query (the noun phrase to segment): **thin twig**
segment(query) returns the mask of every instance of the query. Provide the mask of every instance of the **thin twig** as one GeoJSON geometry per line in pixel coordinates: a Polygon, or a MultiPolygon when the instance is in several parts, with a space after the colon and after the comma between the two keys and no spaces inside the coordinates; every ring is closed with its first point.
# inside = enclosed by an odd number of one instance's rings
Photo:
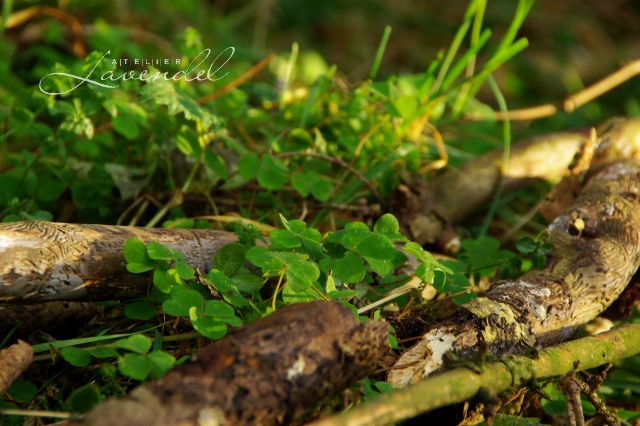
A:
{"type": "Polygon", "coordinates": [[[27,22],[37,16],[43,15],[50,16],[68,26],[74,36],[74,40],[72,48],[73,52],[77,57],[84,58],[87,54],[82,35],[83,31],[82,25],[76,17],[63,10],[47,6],[34,6],[12,13],[7,19],[5,27],[7,29],[15,28],[27,22]]]}
{"type": "Polygon", "coordinates": [[[71,413],[65,412],[59,412],[43,410],[27,410],[7,408],[8,409],[0,409],[0,415],[13,415],[29,417],[42,417],[51,418],[69,419],[77,417],[71,413]]]}
{"type": "Polygon", "coordinates": [[[275,57],[275,53],[270,53],[258,63],[234,80],[225,85],[221,88],[210,94],[199,98],[197,101],[200,105],[207,103],[222,96],[248,81],[252,79],[265,69],[270,62],[275,57]]]}
{"type": "MultiPolygon", "coordinates": [[[[567,112],[572,112],[576,109],[610,91],[640,74],[640,60],[636,60],[626,65],[595,83],[576,93],[570,96],[560,103],[556,104],[551,103],[522,109],[511,110],[507,112],[495,111],[492,118],[496,120],[504,120],[508,118],[511,121],[518,121],[533,120],[551,116],[560,110],[567,112]]],[[[467,114],[464,118],[474,121],[483,121],[488,118],[483,114],[467,114]]]]}

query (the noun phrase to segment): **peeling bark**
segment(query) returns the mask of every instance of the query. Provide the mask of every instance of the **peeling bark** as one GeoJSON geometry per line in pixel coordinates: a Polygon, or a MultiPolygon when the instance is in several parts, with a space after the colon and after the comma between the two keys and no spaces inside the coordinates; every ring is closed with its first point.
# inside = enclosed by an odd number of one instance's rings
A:
{"type": "Polygon", "coordinates": [[[327,396],[335,393],[371,373],[379,361],[390,349],[387,342],[388,324],[378,321],[359,323],[349,310],[334,302],[313,302],[287,306],[263,319],[232,333],[204,349],[192,360],[174,369],[160,380],[139,387],[123,400],[110,399],[100,404],[81,421],[69,421],[66,425],[154,425],[158,426],[219,425],[262,425],[285,424],[327,396]]]}
{"type": "Polygon", "coordinates": [[[606,309],[623,291],[640,264],[640,166],[636,162],[628,161],[595,166],[585,180],[585,184],[574,204],[548,226],[549,242],[553,247],[553,255],[544,269],[531,271],[517,280],[496,282],[485,295],[467,304],[454,315],[430,328],[419,343],[408,351],[397,361],[398,366],[419,360],[419,365],[391,371],[388,380],[394,387],[401,387],[428,376],[442,366],[443,354],[454,353],[468,357],[482,348],[488,348],[492,353],[499,354],[520,351],[526,348],[552,344],[568,338],[578,326],[591,320],[606,309]]]}
{"type": "Polygon", "coordinates": [[[17,222],[0,224],[0,302],[24,302],[31,303],[58,300],[100,300],[133,296],[145,293],[151,282],[151,274],[131,274],[126,271],[123,250],[124,243],[130,238],[137,237],[146,242],[152,240],[158,241],[182,252],[190,266],[208,271],[213,255],[222,247],[236,238],[228,232],[206,230],[161,229],[102,225],[82,225],[34,221],[30,222],[17,222]]]}

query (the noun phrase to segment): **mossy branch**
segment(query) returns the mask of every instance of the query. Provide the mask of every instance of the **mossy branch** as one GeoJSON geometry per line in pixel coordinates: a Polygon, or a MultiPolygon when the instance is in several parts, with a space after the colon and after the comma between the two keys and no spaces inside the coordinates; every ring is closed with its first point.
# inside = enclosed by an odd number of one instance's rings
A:
{"type": "Polygon", "coordinates": [[[561,376],[576,370],[580,371],[592,368],[640,353],[640,324],[629,324],[605,333],[568,342],[540,351],[536,358],[521,356],[510,357],[487,365],[478,373],[466,368],[458,368],[430,378],[384,396],[344,413],[318,421],[312,426],[335,426],[384,425],[410,418],[422,413],[441,407],[465,401],[475,396],[483,389],[491,389],[495,394],[534,380],[561,376]]]}

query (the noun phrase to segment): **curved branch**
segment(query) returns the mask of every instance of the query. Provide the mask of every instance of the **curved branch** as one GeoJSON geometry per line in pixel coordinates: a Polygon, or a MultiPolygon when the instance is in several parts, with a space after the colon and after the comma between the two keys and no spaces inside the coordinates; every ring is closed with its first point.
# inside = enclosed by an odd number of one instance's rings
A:
{"type": "Polygon", "coordinates": [[[467,357],[486,347],[493,353],[517,352],[527,348],[552,344],[567,339],[578,326],[596,317],[621,294],[640,264],[640,165],[632,161],[593,166],[580,194],[572,206],[548,226],[549,242],[553,248],[553,255],[544,269],[531,271],[517,280],[497,282],[485,295],[465,305],[452,317],[437,324],[426,333],[418,344],[403,354],[396,364],[401,365],[419,361],[416,366],[390,371],[389,382],[396,387],[401,387],[429,376],[443,365],[443,357],[452,352],[467,357]]]}

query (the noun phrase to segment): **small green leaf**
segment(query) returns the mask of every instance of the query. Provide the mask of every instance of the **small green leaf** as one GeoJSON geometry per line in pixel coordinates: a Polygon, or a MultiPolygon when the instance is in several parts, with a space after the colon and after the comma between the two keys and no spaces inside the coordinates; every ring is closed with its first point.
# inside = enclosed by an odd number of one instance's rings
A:
{"type": "Polygon", "coordinates": [[[297,291],[290,286],[285,286],[282,292],[282,297],[285,304],[289,304],[300,303],[317,300],[318,296],[310,287],[306,289],[301,291],[297,291]]]}
{"type": "Polygon", "coordinates": [[[148,302],[144,301],[138,301],[125,305],[124,309],[124,313],[127,318],[146,321],[154,317],[156,312],[154,306],[148,302]]]}
{"type": "Polygon", "coordinates": [[[196,133],[190,129],[183,129],[183,131],[178,134],[176,138],[176,145],[179,150],[185,155],[189,157],[195,158],[199,158],[201,154],[202,150],[196,133]]]}
{"type": "Polygon", "coordinates": [[[133,238],[126,241],[123,250],[127,270],[132,273],[138,273],[145,272],[152,269],[154,265],[148,256],[145,244],[139,239],[133,238]]]}
{"type": "Polygon", "coordinates": [[[311,195],[319,201],[323,202],[327,201],[333,192],[333,187],[332,183],[330,179],[324,176],[319,176],[316,172],[316,177],[313,181],[313,185],[311,187],[311,195]]]}
{"type": "Polygon", "coordinates": [[[83,413],[87,412],[96,406],[103,398],[100,392],[100,388],[94,384],[89,384],[76,389],[70,394],[65,403],[65,405],[69,411],[76,413],[83,413]]]}
{"type": "Polygon", "coordinates": [[[146,246],[147,255],[150,259],[157,260],[164,260],[168,261],[172,260],[172,253],[171,249],[155,241],[150,241],[146,246]]]}
{"type": "Polygon", "coordinates": [[[393,241],[402,241],[407,239],[399,231],[400,229],[398,221],[393,215],[387,213],[382,216],[378,219],[374,225],[374,232],[382,234],[386,236],[393,241]]]}
{"type": "Polygon", "coordinates": [[[187,264],[183,262],[176,262],[174,266],[173,267],[177,272],[179,277],[184,280],[191,280],[195,278],[195,271],[192,267],[187,264]]]}
{"type": "Polygon", "coordinates": [[[260,161],[257,155],[253,153],[248,153],[243,156],[238,163],[238,174],[243,178],[247,180],[251,179],[257,176],[260,169],[260,161]]]}
{"type": "Polygon", "coordinates": [[[288,179],[289,170],[279,158],[265,154],[262,159],[262,163],[257,176],[259,184],[265,189],[274,190],[280,189],[284,186],[288,179]]]}
{"type": "Polygon", "coordinates": [[[174,356],[166,352],[162,351],[155,351],[146,355],[151,362],[150,370],[152,375],[157,379],[161,377],[172,368],[175,364],[176,360],[174,356]]]}
{"type": "Polygon", "coordinates": [[[435,276],[435,273],[433,269],[428,267],[425,263],[420,263],[416,269],[415,275],[420,278],[423,283],[433,284],[435,276]]]}
{"type": "Polygon", "coordinates": [[[229,173],[226,168],[223,158],[220,155],[208,150],[205,153],[204,161],[206,166],[211,170],[219,177],[224,180],[229,179],[229,173]]]}
{"type": "Polygon", "coordinates": [[[154,267],[154,266],[149,264],[135,263],[137,262],[126,263],[126,268],[128,272],[136,274],[141,273],[147,272],[155,268],[154,267]]]}
{"type": "Polygon", "coordinates": [[[80,348],[72,347],[65,347],[60,350],[62,358],[70,364],[76,367],[86,367],[91,361],[91,355],[85,350],[80,348]]]}
{"type": "Polygon", "coordinates": [[[362,281],[366,272],[365,267],[360,257],[352,252],[346,252],[343,258],[335,260],[331,264],[332,270],[336,277],[342,281],[350,283],[354,283],[362,281]]]}
{"type": "Polygon", "coordinates": [[[38,389],[35,384],[24,380],[15,380],[11,385],[7,391],[10,397],[17,402],[29,402],[36,396],[38,389]]]}
{"type": "Polygon", "coordinates": [[[163,293],[169,293],[171,289],[175,285],[179,283],[176,280],[176,276],[169,273],[169,272],[158,269],[155,269],[153,276],[153,283],[156,288],[163,293]]]}
{"type": "Polygon", "coordinates": [[[252,263],[257,266],[261,268],[264,273],[268,273],[279,272],[283,266],[283,262],[276,257],[275,257],[273,253],[266,248],[261,246],[254,246],[247,251],[247,259],[252,263]]]}
{"type": "Polygon", "coordinates": [[[175,316],[188,316],[190,307],[202,307],[204,303],[203,296],[197,291],[181,286],[174,286],[170,291],[171,298],[163,303],[162,307],[164,312],[167,314],[175,316]]]}
{"type": "Polygon", "coordinates": [[[132,140],[136,138],[139,134],[139,130],[136,122],[134,118],[128,115],[118,115],[112,119],[112,123],[114,130],[126,137],[127,139],[132,140]]]}
{"type": "Polygon", "coordinates": [[[461,295],[457,296],[452,299],[455,304],[459,305],[463,305],[477,298],[477,294],[474,292],[466,292],[461,295]]]}
{"type": "Polygon", "coordinates": [[[114,342],[114,346],[118,348],[129,350],[133,352],[143,354],[149,351],[151,347],[152,343],[152,339],[148,337],[141,334],[136,334],[123,339],[121,339],[114,342]]]}
{"type": "Polygon", "coordinates": [[[299,238],[292,232],[288,230],[284,229],[285,230],[274,230],[270,232],[270,236],[272,247],[276,248],[280,248],[287,249],[296,248],[301,246],[301,242],[299,238]]]}
{"type": "Polygon", "coordinates": [[[286,276],[288,285],[296,292],[300,292],[305,290],[311,286],[320,276],[320,272],[318,268],[314,263],[308,261],[300,260],[286,264],[286,276]]]}
{"type": "Polygon", "coordinates": [[[325,287],[325,292],[328,294],[337,291],[337,288],[332,274],[328,274],[325,287]]]}
{"type": "Polygon", "coordinates": [[[118,358],[118,368],[121,374],[130,378],[141,381],[147,378],[151,370],[151,360],[146,356],[133,353],[128,353],[118,358]]]}
{"type": "Polygon", "coordinates": [[[199,333],[206,337],[216,340],[222,338],[227,332],[227,326],[221,321],[210,316],[199,315],[196,308],[192,307],[189,311],[189,316],[193,326],[199,333]]]}
{"type": "Polygon", "coordinates": [[[524,237],[517,241],[515,246],[518,251],[523,254],[530,254],[536,251],[537,247],[537,245],[533,239],[529,237],[524,237]]]}
{"type": "Polygon", "coordinates": [[[86,350],[92,357],[100,359],[104,359],[116,357],[119,355],[116,349],[110,346],[102,346],[100,347],[90,348],[86,350]]]}
{"type": "Polygon", "coordinates": [[[233,307],[222,301],[218,300],[209,300],[205,303],[205,307],[203,313],[232,326],[239,327],[243,326],[242,320],[236,316],[233,307]]]}
{"type": "Polygon", "coordinates": [[[391,241],[386,237],[380,234],[370,233],[371,234],[361,241],[354,250],[364,257],[375,272],[380,275],[383,276],[387,275],[393,271],[394,267],[393,261],[397,254],[397,251],[391,241]]]}
{"type": "Polygon", "coordinates": [[[293,186],[298,192],[301,196],[306,197],[310,195],[311,191],[311,184],[305,173],[295,173],[292,177],[291,182],[293,186]]]}
{"type": "Polygon", "coordinates": [[[245,247],[238,243],[230,243],[221,248],[214,257],[212,267],[229,276],[233,275],[244,263],[246,259],[245,247]]]}

